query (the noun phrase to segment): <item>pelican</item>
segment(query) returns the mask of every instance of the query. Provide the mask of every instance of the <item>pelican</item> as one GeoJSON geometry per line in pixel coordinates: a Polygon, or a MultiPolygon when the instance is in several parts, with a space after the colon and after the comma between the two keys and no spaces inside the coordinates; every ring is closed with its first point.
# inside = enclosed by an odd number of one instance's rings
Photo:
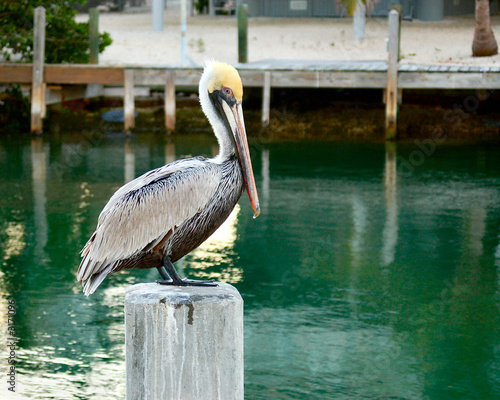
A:
{"type": "Polygon", "coordinates": [[[199,246],[227,219],[246,187],[255,218],[260,214],[260,207],[251,163],[242,110],[243,86],[236,68],[224,63],[213,61],[206,63],[199,85],[199,97],[201,106],[213,129],[219,144],[219,154],[214,158],[195,157],[176,161],[147,173],[129,182],[117,190],[100,213],[96,230],[81,251],[82,260],[77,273],[77,280],[81,282],[86,296],[92,294],[107,276],[120,270],[136,268],[140,269],[157,268],[162,279],[158,283],[168,285],[191,286],[215,286],[214,281],[201,281],[181,278],[172,264],[199,246]]]}

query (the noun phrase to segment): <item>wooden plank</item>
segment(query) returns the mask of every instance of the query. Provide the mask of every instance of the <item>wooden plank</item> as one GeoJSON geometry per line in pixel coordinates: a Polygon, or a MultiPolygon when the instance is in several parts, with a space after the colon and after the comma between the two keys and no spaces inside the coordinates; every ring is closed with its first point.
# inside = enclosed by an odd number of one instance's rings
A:
{"type": "Polygon", "coordinates": [[[99,94],[94,92],[90,86],[86,85],[73,85],[69,86],[57,86],[47,87],[46,94],[46,105],[52,104],[61,103],[65,101],[87,98],[91,97],[95,97],[99,94]]]}
{"type": "MultiPolygon", "coordinates": [[[[347,68],[343,71],[318,69],[324,64],[314,64],[310,62],[302,64],[315,67],[311,69],[280,70],[271,65],[271,87],[305,88],[387,88],[387,63],[333,62],[334,68],[347,68]],[[378,69],[366,71],[358,71],[362,67],[378,69]],[[352,67],[357,67],[356,71],[348,70],[352,67]]],[[[398,67],[398,86],[402,89],[444,89],[448,88],[459,89],[499,89],[500,68],[459,66],[437,66],[436,72],[426,72],[431,66],[408,64],[403,64],[398,67]],[[463,68],[467,72],[460,72],[463,68]]],[[[52,65],[48,64],[43,66],[43,82],[53,85],[75,85],[102,84],[123,87],[125,66],[73,65],[52,65]]],[[[132,67],[128,69],[133,70],[135,85],[149,87],[153,86],[164,87],[167,71],[176,71],[175,82],[177,88],[185,86],[194,88],[198,86],[202,68],[142,67],[132,67]]],[[[31,83],[33,78],[33,68],[31,64],[10,64],[2,63],[0,67],[0,83],[31,83]]],[[[263,73],[267,70],[248,66],[239,70],[244,86],[249,87],[264,87],[263,73]]]]}
{"type": "Polygon", "coordinates": [[[176,119],[176,109],[175,86],[175,71],[169,71],[166,76],[165,91],[165,125],[168,132],[172,132],[175,131],[176,119]]]}
{"type": "MultiPolygon", "coordinates": [[[[104,87],[101,95],[105,97],[118,97],[122,98],[126,95],[123,87],[111,86],[113,87],[104,87]]],[[[150,97],[151,91],[149,87],[137,87],[135,84],[134,89],[134,97],[150,97]]],[[[67,87],[72,87],[70,86],[64,86],[67,87]]]]}
{"type": "Polygon", "coordinates": [[[263,83],[264,81],[263,89],[262,112],[262,126],[266,128],[269,124],[270,116],[270,107],[271,85],[271,72],[269,71],[264,72],[263,83]]]}
{"type": "Polygon", "coordinates": [[[365,72],[351,73],[347,72],[341,73],[318,73],[318,81],[315,86],[309,85],[309,87],[342,88],[362,88],[381,89],[386,87],[387,77],[387,72],[383,71],[378,72],[365,72]]]}
{"type": "Polygon", "coordinates": [[[0,64],[0,83],[32,83],[32,64],[4,64],[0,64]]]}
{"type": "Polygon", "coordinates": [[[485,72],[483,68],[484,67],[476,66],[471,66],[469,70],[469,72],[485,72]]]}
{"type": "Polygon", "coordinates": [[[500,89],[500,74],[496,73],[488,73],[452,72],[438,73],[416,72],[401,72],[399,75],[399,87],[403,89],[500,89]]]}
{"type": "Polygon", "coordinates": [[[134,102],[134,71],[131,69],[126,69],[124,72],[124,88],[125,92],[124,101],[124,130],[129,131],[134,128],[135,123],[134,119],[135,115],[134,102]]]}
{"type": "Polygon", "coordinates": [[[387,71],[387,65],[385,62],[384,64],[380,63],[371,63],[367,65],[366,71],[387,71]]]}
{"type": "Polygon", "coordinates": [[[90,84],[92,83],[110,85],[123,85],[124,79],[124,67],[110,67],[95,65],[75,65],[47,64],[45,67],[45,82],[53,84],[90,84]]]}
{"type": "Polygon", "coordinates": [[[35,9],[34,18],[34,41],[33,46],[34,54],[33,58],[32,79],[31,104],[31,133],[36,134],[42,134],[43,124],[42,119],[45,113],[45,97],[44,70],[45,31],[45,9],[40,6],[35,9]]]}
{"type": "Polygon", "coordinates": [[[175,78],[176,86],[198,86],[201,74],[201,69],[175,69],[171,68],[155,69],[138,69],[134,68],[134,78],[136,86],[159,86],[163,87],[165,84],[165,79],[167,71],[175,71],[175,78]]]}
{"type": "MultiPolygon", "coordinates": [[[[95,83],[111,85],[123,85],[123,75],[124,67],[115,67],[92,65],[80,65],[44,64],[44,81],[48,84],[82,84],[95,83]]],[[[0,83],[32,83],[32,64],[14,64],[0,63],[0,83]]]]}
{"type": "Polygon", "coordinates": [[[399,29],[400,19],[398,11],[394,10],[391,10],[389,16],[389,34],[388,57],[387,83],[386,96],[387,100],[386,105],[386,124],[385,122],[386,136],[387,141],[396,139],[397,123],[398,101],[398,74],[399,52],[399,29]]]}
{"type": "Polygon", "coordinates": [[[265,72],[266,71],[252,70],[240,70],[238,71],[242,80],[244,87],[263,87],[264,82],[263,81],[263,72],[265,72]]]}
{"type": "Polygon", "coordinates": [[[417,65],[410,65],[409,70],[412,71],[419,71],[422,67],[423,66],[417,65]]]}
{"type": "MultiPolygon", "coordinates": [[[[294,71],[273,71],[272,78],[272,87],[303,88],[385,88],[387,76],[387,72],[358,72],[354,73],[346,71],[342,72],[324,72],[318,71],[314,72],[294,71]]],[[[254,86],[263,86],[261,83],[254,86]]]]}

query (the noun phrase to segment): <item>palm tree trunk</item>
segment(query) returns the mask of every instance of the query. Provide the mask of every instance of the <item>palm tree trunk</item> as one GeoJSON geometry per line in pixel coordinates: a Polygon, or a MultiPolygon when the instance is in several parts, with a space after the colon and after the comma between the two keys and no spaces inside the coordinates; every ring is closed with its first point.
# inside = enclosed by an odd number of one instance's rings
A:
{"type": "Polygon", "coordinates": [[[476,0],[475,18],[476,22],[475,31],[472,48],[472,52],[474,57],[492,56],[498,54],[498,47],[490,23],[490,13],[489,0],[476,0]]]}

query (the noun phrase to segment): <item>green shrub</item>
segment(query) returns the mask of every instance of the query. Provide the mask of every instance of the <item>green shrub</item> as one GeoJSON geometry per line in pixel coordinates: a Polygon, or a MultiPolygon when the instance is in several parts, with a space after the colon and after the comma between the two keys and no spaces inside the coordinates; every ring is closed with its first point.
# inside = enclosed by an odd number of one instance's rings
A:
{"type": "MultiPolygon", "coordinates": [[[[76,11],[74,7],[76,1],[82,5],[87,0],[53,0],[49,1],[39,0],[0,0],[0,62],[6,61],[28,63],[33,61],[33,41],[34,11],[36,7],[42,6],[46,9],[45,63],[88,63],[90,58],[88,22],[78,24],[75,20],[76,11]]],[[[22,97],[20,86],[16,84],[12,85],[5,85],[0,92],[0,132],[23,131],[29,131],[29,104],[28,99],[22,97]]],[[[102,52],[112,41],[109,34],[105,32],[99,35],[99,51],[102,52]]]]}
{"type": "Polygon", "coordinates": [[[29,100],[23,96],[19,85],[7,85],[4,92],[0,92],[0,133],[11,132],[29,132],[30,120],[29,100]]]}
{"type": "MultiPolygon", "coordinates": [[[[40,5],[46,8],[46,24],[45,63],[88,63],[90,54],[89,43],[88,22],[78,23],[75,20],[76,11],[74,7],[75,1],[82,4],[87,0],[50,0],[0,0],[0,56],[4,61],[31,62],[33,57],[33,21],[34,9],[40,5]]],[[[112,41],[109,34],[105,32],[100,34],[99,49],[101,53],[112,41]]]]}

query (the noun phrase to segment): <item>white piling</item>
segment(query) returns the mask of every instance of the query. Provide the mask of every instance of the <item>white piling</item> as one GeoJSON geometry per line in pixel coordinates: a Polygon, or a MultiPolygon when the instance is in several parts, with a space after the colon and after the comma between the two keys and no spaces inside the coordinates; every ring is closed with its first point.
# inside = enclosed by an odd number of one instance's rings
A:
{"type": "Polygon", "coordinates": [[[153,283],[135,285],[127,290],[125,299],[126,351],[126,400],[170,399],[243,400],[243,301],[238,291],[229,284],[221,283],[216,287],[190,287],[164,286],[153,283]]]}
{"type": "Polygon", "coordinates": [[[152,11],[153,27],[153,31],[156,32],[163,31],[164,11],[164,0],[152,0],[152,11]]]}

